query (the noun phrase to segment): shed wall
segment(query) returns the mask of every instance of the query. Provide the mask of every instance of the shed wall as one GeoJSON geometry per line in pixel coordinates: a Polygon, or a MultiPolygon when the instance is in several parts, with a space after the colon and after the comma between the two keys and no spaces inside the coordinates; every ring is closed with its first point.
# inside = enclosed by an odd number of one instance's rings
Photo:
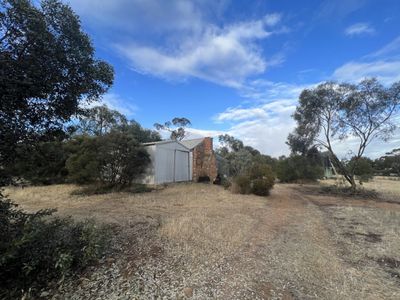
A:
{"type": "Polygon", "coordinates": [[[160,144],[156,145],[155,164],[155,183],[158,184],[174,182],[185,181],[190,181],[192,172],[190,159],[190,151],[180,144],[176,142],[172,143],[160,144]]]}

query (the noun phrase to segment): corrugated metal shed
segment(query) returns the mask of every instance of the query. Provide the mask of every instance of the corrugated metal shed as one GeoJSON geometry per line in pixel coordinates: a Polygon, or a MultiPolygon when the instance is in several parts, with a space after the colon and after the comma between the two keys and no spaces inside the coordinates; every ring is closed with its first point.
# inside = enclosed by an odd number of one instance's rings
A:
{"type": "Polygon", "coordinates": [[[142,144],[150,155],[151,162],[141,180],[142,183],[151,184],[160,184],[173,182],[192,181],[192,155],[189,149],[177,141],[171,140],[156,142],[142,144]]]}
{"type": "Polygon", "coordinates": [[[197,139],[183,140],[179,142],[182,144],[187,148],[191,150],[192,150],[198,145],[202,142],[203,142],[204,138],[199,138],[197,139]]]}

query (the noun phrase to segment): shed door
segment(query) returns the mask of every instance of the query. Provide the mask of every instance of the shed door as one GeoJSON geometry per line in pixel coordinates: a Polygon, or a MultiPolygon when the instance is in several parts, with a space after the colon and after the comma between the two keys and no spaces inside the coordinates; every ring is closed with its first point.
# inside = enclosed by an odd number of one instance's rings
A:
{"type": "Polygon", "coordinates": [[[175,150],[175,173],[174,180],[175,182],[184,181],[189,181],[190,179],[190,169],[189,152],[182,151],[178,150],[175,150]]]}

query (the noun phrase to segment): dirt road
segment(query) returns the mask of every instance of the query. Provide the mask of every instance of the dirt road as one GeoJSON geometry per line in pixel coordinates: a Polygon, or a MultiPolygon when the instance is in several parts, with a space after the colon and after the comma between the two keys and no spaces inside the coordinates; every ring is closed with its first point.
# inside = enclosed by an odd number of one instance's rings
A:
{"type": "Polygon", "coordinates": [[[98,266],[87,271],[80,279],[67,281],[54,298],[83,299],[237,299],[400,299],[400,204],[323,196],[315,192],[315,188],[296,185],[276,185],[271,196],[267,198],[252,196],[234,195],[220,187],[200,184],[183,184],[169,187],[160,191],[140,195],[116,194],[92,197],[70,196],[61,189],[73,189],[69,186],[58,186],[60,197],[55,202],[46,189],[36,188],[34,192],[35,197],[24,201],[23,192],[11,191],[11,195],[27,209],[33,209],[58,206],[60,214],[71,214],[77,218],[91,216],[101,221],[118,224],[115,246],[117,253],[98,266]]]}

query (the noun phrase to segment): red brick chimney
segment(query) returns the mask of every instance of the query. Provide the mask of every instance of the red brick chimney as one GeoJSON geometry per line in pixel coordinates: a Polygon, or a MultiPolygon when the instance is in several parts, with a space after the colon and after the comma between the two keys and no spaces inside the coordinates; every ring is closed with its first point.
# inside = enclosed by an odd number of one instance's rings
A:
{"type": "Polygon", "coordinates": [[[205,137],[204,140],[203,145],[204,143],[204,152],[207,154],[212,154],[213,150],[213,138],[209,137],[205,137]]]}

